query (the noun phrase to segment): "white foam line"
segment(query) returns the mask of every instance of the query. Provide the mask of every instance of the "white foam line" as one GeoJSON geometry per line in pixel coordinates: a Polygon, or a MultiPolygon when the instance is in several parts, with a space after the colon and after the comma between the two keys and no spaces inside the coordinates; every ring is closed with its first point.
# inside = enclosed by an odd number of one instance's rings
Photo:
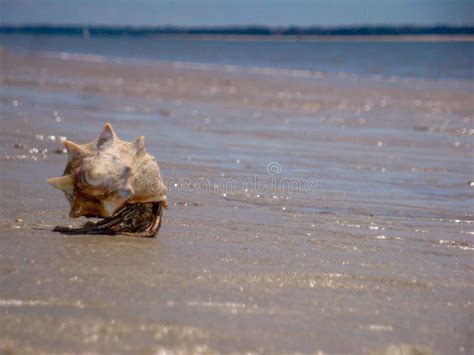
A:
{"type": "Polygon", "coordinates": [[[0,307],[13,307],[36,306],[69,306],[76,307],[81,309],[85,307],[83,303],[79,301],[72,303],[64,302],[57,300],[31,300],[9,299],[0,299],[0,307]]]}
{"type": "Polygon", "coordinates": [[[216,308],[246,308],[246,305],[242,303],[224,302],[211,302],[191,301],[185,301],[186,305],[191,306],[205,307],[216,308]]]}
{"type": "Polygon", "coordinates": [[[54,57],[66,60],[69,59],[80,60],[88,62],[106,62],[107,60],[106,56],[96,55],[83,54],[75,53],[61,52],[57,55],[53,55],[49,54],[52,52],[46,52],[49,57],[54,57]]]}
{"type": "MultiPolygon", "coordinates": [[[[287,69],[268,67],[247,67],[229,64],[216,64],[176,61],[170,61],[153,59],[142,59],[118,57],[109,57],[101,55],[94,55],[69,52],[54,52],[40,51],[39,54],[52,58],[67,60],[78,60],[86,62],[110,62],[122,64],[133,63],[164,66],[180,69],[187,69],[208,71],[243,72],[253,74],[260,74],[286,76],[306,78],[322,78],[326,73],[316,71],[292,69],[287,69]]],[[[351,74],[343,73],[344,77],[355,77],[355,75],[351,74]]]]}

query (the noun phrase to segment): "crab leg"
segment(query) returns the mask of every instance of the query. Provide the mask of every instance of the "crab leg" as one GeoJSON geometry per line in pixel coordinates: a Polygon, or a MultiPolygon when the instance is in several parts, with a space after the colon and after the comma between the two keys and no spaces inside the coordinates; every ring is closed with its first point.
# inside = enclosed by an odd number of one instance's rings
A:
{"type": "Polygon", "coordinates": [[[77,228],[73,228],[61,226],[57,226],[52,230],[55,232],[59,232],[61,233],[74,235],[77,234],[108,234],[104,232],[109,228],[121,222],[122,220],[122,214],[124,210],[123,210],[111,217],[102,220],[97,222],[89,222],[85,223],[82,227],[77,228]]]}
{"type": "Polygon", "coordinates": [[[58,226],[53,229],[53,231],[68,234],[102,234],[113,235],[120,234],[139,237],[154,237],[159,230],[161,225],[162,209],[162,203],[157,202],[155,203],[140,203],[128,205],[113,216],[94,223],[89,222],[78,228],[73,228],[58,226]]]}

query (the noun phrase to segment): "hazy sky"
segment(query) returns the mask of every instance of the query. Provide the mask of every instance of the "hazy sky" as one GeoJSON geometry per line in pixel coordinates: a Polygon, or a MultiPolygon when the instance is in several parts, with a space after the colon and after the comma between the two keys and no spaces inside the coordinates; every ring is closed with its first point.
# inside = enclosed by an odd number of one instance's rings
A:
{"type": "Polygon", "coordinates": [[[161,25],[181,25],[185,26],[204,25],[258,24],[269,25],[316,25],[327,26],[365,24],[467,24],[474,25],[474,0],[0,0],[0,24],[29,24],[33,23],[52,24],[161,25]]]}

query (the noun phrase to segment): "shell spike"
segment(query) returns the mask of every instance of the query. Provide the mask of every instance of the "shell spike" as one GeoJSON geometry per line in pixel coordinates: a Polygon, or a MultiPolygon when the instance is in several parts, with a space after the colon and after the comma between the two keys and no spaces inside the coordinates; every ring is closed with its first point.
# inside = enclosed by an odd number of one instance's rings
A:
{"type": "Polygon", "coordinates": [[[97,145],[99,148],[107,144],[114,144],[118,139],[118,137],[114,131],[111,124],[110,123],[106,123],[100,135],[98,140],[97,145]]]}
{"type": "Polygon", "coordinates": [[[145,137],[143,136],[141,136],[137,138],[136,139],[134,142],[135,146],[139,149],[145,149],[145,137]]]}
{"type": "Polygon", "coordinates": [[[145,148],[145,138],[144,136],[140,136],[134,141],[134,145],[136,149],[136,155],[141,155],[146,153],[145,148]]]}
{"type": "Polygon", "coordinates": [[[53,187],[63,191],[67,191],[73,188],[73,180],[72,176],[68,175],[47,179],[47,182],[53,187]]]}
{"type": "Polygon", "coordinates": [[[88,155],[88,152],[83,148],[79,145],[71,141],[64,141],[64,145],[68,153],[69,161],[74,160],[72,159],[78,158],[82,156],[88,155]]]}

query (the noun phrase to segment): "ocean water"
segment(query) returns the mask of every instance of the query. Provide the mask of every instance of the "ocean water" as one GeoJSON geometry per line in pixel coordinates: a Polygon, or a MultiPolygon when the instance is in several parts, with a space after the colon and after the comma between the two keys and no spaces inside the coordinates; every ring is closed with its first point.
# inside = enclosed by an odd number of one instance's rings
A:
{"type": "Polygon", "coordinates": [[[77,36],[59,35],[46,35],[0,34],[0,46],[18,50],[44,51],[89,54],[126,58],[226,65],[236,65],[246,67],[266,67],[352,74],[364,76],[380,76],[411,77],[441,80],[445,79],[466,80],[474,80],[474,41],[427,41],[339,40],[311,41],[291,40],[272,40],[202,39],[179,38],[167,36],[143,37],[97,37],[85,38],[77,36]]]}

